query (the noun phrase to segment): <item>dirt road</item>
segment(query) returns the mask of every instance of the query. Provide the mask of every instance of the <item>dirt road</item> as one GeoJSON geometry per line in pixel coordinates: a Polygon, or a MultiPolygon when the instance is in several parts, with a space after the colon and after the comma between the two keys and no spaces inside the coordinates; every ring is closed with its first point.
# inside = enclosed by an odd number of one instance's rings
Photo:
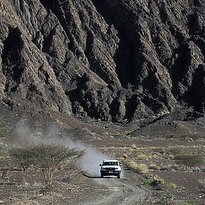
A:
{"type": "Polygon", "coordinates": [[[121,179],[113,178],[115,177],[109,178],[99,178],[93,179],[100,185],[104,185],[107,190],[107,194],[102,196],[103,195],[93,195],[91,200],[90,201],[81,203],[81,205],[111,205],[115,204],[122,205],[129,205],[144,204],[144,202],[148,200],[149,196],[150,195],[148,190],[143,189],[139,184],[138,180],[132,177],[133,173],[125,173],[125,177],[121,179]]]}

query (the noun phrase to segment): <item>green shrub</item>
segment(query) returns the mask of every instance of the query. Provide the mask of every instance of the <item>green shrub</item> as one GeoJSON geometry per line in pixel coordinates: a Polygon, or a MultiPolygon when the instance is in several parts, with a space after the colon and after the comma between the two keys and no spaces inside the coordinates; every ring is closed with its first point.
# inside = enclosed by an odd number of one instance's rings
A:
{"type": "Polygon", "coordinates": [[[151,176],[153,177],[149,177],[145,179],[144,180],[144,184],[152,186],[155,186],[161,184],[165,184],[165,183],[164,179],[158,176],[151,176]]]}
{"type": "Polygon", "coordinates": [[[27,200],[28,202],[28,193],[24,191],[24,192],[21,193],[21,200],[26,203],[27,200]]]}
{"type": "Polygon", "coordinates": [[[198,205],[196,203],[192,202],[181,202],[177,205],[198,205]]]}
{"type": "Polygon", "coordinates": [[[18,148],[14,148],[9,151],[9,154],[13,161],[23,168],[25,170],[30,167],[32,166],[39,169],[43,172],[44,179],[44,183],[46,184],[50,184],[52,183],[53,175],[55,172],[62,164],[64,162],[69,158],[78,157],[82,155],[82,152],[77,151],[73,149],[69,149],[61,145],[56,145],[51,144],[47,145],[38,145],[31,147],[18,148]]]}
{"type": "Polygon", "coordinates": [[[36,159],[35,157],[35,153],[32,152],[32,148],[28,147],[24,148],[14,148],[9,151],[9,154],[12,159],[14,162],[15,163],[23,168],[24,171],[30,166],[33,164],[35,164],[36,159]]]}
{"type": "Polygon", "coordinates": [[[177,187],[177,185],[175,183],[171,182],[170,184],[169,182],[169,187],[172,189],[176,189],[177,187]]]}
{"type": "Polygon", "coordinates": [[[150,185],[150,187],[153,183],[153,179],[151,178],[147,178],[145,179],[144,180],[144,184],[146,185],[150,185]]]}

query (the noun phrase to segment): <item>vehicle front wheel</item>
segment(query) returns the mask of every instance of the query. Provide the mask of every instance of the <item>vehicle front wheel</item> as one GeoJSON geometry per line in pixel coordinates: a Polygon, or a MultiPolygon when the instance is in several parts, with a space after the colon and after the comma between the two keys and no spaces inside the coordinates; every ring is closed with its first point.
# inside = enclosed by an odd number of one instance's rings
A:
{"type": "Polygon", "coordinates": [[[119,175],[118,173],[117,178],[120,179],[120,174],[119,175]]]}
{"type": "Polygon", "coordinates": [[[103,176],[105,175],[101,174],[101,178],[105,177],[103,176]]]}

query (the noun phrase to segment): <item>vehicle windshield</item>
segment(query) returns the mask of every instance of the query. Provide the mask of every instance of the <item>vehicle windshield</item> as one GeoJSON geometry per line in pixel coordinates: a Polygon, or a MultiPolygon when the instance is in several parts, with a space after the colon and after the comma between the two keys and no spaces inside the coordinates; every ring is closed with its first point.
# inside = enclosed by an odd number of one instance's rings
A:
{"type": "Polygon", "coordinates": [[[118,162],[103,162],[104,167],[105,166],[109,165],[110,167],[110,165],[113,166],[118,166],[118,162]]]}

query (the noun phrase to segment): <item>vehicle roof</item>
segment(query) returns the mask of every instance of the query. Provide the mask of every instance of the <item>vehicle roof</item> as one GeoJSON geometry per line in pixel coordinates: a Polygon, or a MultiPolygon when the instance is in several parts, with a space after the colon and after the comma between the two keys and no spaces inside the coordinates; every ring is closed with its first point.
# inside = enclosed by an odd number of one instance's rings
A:
{"type": "Polygon", "coordinates": [[[109,162],[107,161],[112,162],[118,162],[118,160],[116,160],[110,159],[112,160],[108,159],[110,160],[105,159],[105,160],[102,161],[105,162],[109,162]]]}

